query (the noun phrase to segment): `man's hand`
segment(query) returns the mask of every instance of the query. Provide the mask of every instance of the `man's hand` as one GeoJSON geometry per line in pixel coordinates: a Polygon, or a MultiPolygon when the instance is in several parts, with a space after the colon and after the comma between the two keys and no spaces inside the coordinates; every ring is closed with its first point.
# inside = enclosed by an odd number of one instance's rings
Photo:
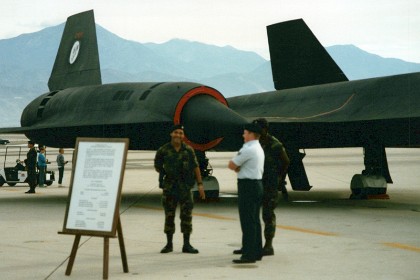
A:
{"type": "Polygon", "coordinates": [[[205,199],[206,199],[204,188],[203,184],[201,183],[199,184],[198,184],[197,188],[198,186],[198,188],[200,199],[204,200],[205,199]]]}

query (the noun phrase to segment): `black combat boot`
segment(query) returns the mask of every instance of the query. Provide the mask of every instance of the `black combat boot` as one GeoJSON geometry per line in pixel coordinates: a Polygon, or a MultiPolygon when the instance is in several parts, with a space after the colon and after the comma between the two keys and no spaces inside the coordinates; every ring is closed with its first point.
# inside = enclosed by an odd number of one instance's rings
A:
{"type": "Polygon", "coordinates": [[[272,246],[272,238],[268,238],[267,237],[266,242],[263,249],[263,256],[270,256],[274,255],[274,250],[272,246]]]}
{"type": "Polygon", "coordinates": [[[172,242],[173,238],[173,234],[167,234],[167,243],[164,248],[159,252],[162,253],[168,253],[173,251],[173,244],[172,242]]]}
{"type": "Polygon", "coordinates": [[[190,234],[185,234],[183,235],[184,239],[184,243],[182,251],[184,253],[198,254],[199,252],[198,250],[193,247],[190,243],[190,234]]]}

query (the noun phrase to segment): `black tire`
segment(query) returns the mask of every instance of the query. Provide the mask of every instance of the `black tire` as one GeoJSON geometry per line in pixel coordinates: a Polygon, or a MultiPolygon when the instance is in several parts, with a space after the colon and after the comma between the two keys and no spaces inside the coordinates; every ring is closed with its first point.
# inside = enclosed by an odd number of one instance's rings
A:
{"type": "Polygon", "coordinates": [[[15,183],[6,183],[10,186],[15,186],[17,184],[15,183]]]}
{"type": "Polygon", "coordinates": [[[48,186],[52,185],[53,181],[47,181],[46,184],[48,186]]]}
{"type": "Polygon", "coordinates": [[[3,186],[5,182],[4,178],[1,176],[0,177],[0,186],[3,186]]]}

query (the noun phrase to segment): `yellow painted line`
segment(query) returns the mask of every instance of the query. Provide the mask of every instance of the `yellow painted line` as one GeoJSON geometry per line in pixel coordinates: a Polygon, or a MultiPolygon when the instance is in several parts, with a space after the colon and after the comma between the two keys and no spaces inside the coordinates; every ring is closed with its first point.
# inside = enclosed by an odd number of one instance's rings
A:
{"type": "MultiPolygon", "coordinates": [[[[193,213],[193,216],[198,216],[203,217],[220,220],[235,220],[237,219],[222,216],[218,215],[203,213],[193,213]]],[[[150,206],[138,205],[134,206],[134,207],[146,209],[152,210],[163,211],[163,209],[161,208],[150,206]]]]}
{"type": "Polygon", "coordinates": [[[386,246],[400,249],[412,251],[416,252],[420,252],[420,248],[412,246],[399,243],[392,243],[384,242],[381,244],[384,244],[386,246]]]}
{"type": "Polygon", "coordinates": [[[201,213],[193,213],[193,216],[198,216],[205,217],[213,219],[224,220],[231,220],[233,221],[237,219],[222,216],[218,215],[209,214],[201,213]]]}
{"type": "Polygon", "coordinates": [[[301,228],[296,227],[288,226],[277,225],[276,227],[281,229],[295,231],[300,232],[313,234],[325,236],[338,236],[339,234],[327,232],[318,231],[301,228]]]}
{"type": "MultiPolygon", "coordinates": [[[[313,234],[325,236],[338,236],[338,234],[334,233],[318,231],[307,229],[289,226],[277,225],[277,229],[278,228],[286,230],[296,231],[300,232],[313,234]]],[[[222,220],[229,220],[233,221],[238,219],[236,219],[223,216],[204,213],[193,213],[193,216],[198,216],[205,217],[213,219],[222,220]]],[[[136,205],[134,207],[152,210],[163,211],[163,209],[159,207],[148,206],[144,205],[136,205]]]]}
{"type": "Polygon", "coordinates": [[[156,210],[160,211],[164,210],[161,208],[150,206],[140,205],[136,205],[133,207],[147,209],[152,210],[156,210]]]}

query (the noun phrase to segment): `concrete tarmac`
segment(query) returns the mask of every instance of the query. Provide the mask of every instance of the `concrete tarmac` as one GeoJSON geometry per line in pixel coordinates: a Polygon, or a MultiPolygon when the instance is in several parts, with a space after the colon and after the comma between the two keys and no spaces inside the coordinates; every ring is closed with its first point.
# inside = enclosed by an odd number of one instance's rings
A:
{"type": "MultiPolygon", "coordinates": [[[[124,274],[117,238],[110,239],[109,266],[109,279],[359,279],[420,279],[420,149],[387,149],[390,171],[395,184],[388,185],[389,200],[349,200],[351,177],[363,169],[362,149],[324,149],[320,150],[308,150],[304,161],[312,188],[310,192],[296,192],[289,190],[289,202],[280,200],[277,210],[277,232],[274,241],[275,255],[264,258],[255,264],[243,265],[232,264],[232,260],[238,257],[231,252],[241,246],[241,233],[237,208],[236,187],[236,174],[226,168],[227,163],[235,153],[221,153],[211,152],[207,154],[214,169],[213,175],[218,178],[221,190],[220,202],[195,203],[191,244],[201,252],[197,255],[182,254],[182,235],[179,230],[178,208],[176,225],[177,231],[174,237],[174,252],[167,254],[159,254],[166,241],[163,231],[164,215],[160,202],[160,191],[157,181],[158,174],[153,170],[153,160],[155,152],[129,151],[123,185],[120,214],[129,267],[129,272],[124,274]]],[[[64,179],[65,188],[58,188],[56,183],[46,188],[36,190],[36,194],[30,195],[23,193],[29,188],[23,184],[12,187],[5,185],[0,188],[0,279],[102,279],[103,257],[103,238],[83,236],[81,240],[71,275],[64,275],[75,236],[57,234],[63,227],[71,173],[71,162],[66,169],[64,179]]],[[[57,149],[47,148],[47,157],[52,163],[48,169],[56,170],[55,160],[57,149]]],[[[66,150],[65,159],[72,161],[72,150],[66,150]]],[[[12,139],[12,144],[26,143],[17,137],[12,139]]],[[[4,156],[5,147],[0,145],[0,161],[4,156]]],[[[23,152],[25,158],[27,149],[24,144],[23,152]]]]}

